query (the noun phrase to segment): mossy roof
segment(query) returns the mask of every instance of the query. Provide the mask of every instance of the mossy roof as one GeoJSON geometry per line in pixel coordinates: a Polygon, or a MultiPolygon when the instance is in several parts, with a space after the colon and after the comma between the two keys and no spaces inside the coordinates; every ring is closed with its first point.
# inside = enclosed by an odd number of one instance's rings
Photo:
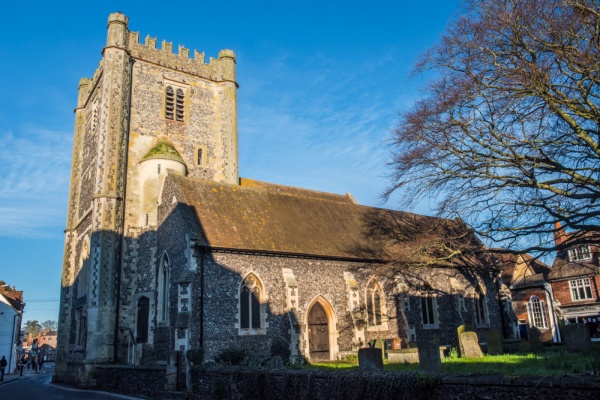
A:
{"type": "Polygon", "coordinates": [[[359,205],[348,195],[333,194],[245,179],[240,179],[240,185],[231,185],[179,176],[169,175],[165,185],[171,187],[170,193],[174,193],[178,203],[188,205],[184,209],[191,213],[190,217],[199,223],[198,236],[202,244],[209,247],[306,255],[384,261],[434,241],[451,231],[465,233],[464,224],[455,221],[359,205]]]}
{"type": "Polygon", "coordinates": [[[145,161],[151,159],[167,159],[177,161],[185,165],[185,163],[183,159],[175,148],[172,144],[163,140],[159,140],[148,152],[142,159],[141,161],[145,161]]]}

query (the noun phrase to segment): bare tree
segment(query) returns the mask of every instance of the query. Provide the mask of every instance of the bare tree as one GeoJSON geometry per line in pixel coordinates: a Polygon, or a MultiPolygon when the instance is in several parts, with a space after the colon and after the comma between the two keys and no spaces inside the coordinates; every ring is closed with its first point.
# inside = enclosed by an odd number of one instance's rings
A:
{"type": "Polygon", "coordinates": [[[593,0],[470,0],[465,3],[465,12],[449,28],[438,45],[423,55],[415,69],[415,73],[432,72],[437,77],[425,86],[422,98],[409,110],[402,112],[394,137],[393,181],[386,195],[402,189],[403,199],[409,206],[427,197],[436,199],[440,215],[448,217],[459,216],[490,244],[524,252],[556,250],[551,234],[558,231],[557,222],[568,229],[589,232],[586,236],[573,235],[561,247],[572,245],[578,240],[590,240],[590,233],[600,233],[600,139],[599,134],[600,112],[600,4],[593,0]]]}

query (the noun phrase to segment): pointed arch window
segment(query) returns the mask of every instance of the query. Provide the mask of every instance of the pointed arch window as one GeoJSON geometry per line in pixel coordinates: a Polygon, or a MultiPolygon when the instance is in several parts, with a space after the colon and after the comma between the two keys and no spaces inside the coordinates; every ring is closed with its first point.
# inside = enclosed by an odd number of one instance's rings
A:
{"type": "Polygon", "coordinates": [[[439,321],[437,306],[437,300],[434,294],[432,287],[428,285],[426,285],[421,288],[421,311],[423,326],[423,328],[428,329],[433,329],[438,328],[438,319],[439,321]]]}
{"type": "Polygon", "coordinates": [[[367,308],[368,326],[381,326],[383,321],[382,314],[382,300],[383,298],[381,286],[377,280],[372,279],[367,286],[366,298],[367,308]]]}
{"type": "Polygon", "coordinates": [[[167,255],[165,254],[162,259],[160,267],[158,273],[158,321],[164,323],[168,320],[169,297],[169,261],[167,255]]]}
{"type": "Polygon", "coordinates": [[[540,300],[538,296],[532,296],[528,302],[527,307],[530,325],[540,328],[546,329],[548,328],[546,316],[545,306],[544,302],[540,300]]]}
{"type": "Polygon", "coordinates": [[[478,286],[474,297],[475,309],[475,320],[478,325],[482,325],[489,324],[489,314],[487,304],[487,300],[486,296],[484,292],[480,286],[478,286]]]}
{"type": "Polygon", "coordinates": [[[265,297],[264,288],[260,280],[253,274],[249,274],[243,281],[240,287],[239,294],[239,324],[240,332],[246,334],[264,332],[266,327],[265,302],[265,297]]]}

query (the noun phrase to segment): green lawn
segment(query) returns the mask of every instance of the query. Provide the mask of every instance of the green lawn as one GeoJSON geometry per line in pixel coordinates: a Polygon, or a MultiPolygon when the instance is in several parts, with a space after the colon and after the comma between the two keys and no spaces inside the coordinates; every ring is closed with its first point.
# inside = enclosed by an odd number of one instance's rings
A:
{"type": "MultiPolygon", "coordinates": [[[[495,356],[485,356],[480,359],[467,359],[456,357],[448,357],[442,360],[442,373],[461,375],[466,374],[499,374],[511,376],[536,375],[540,376],[561,375],[574,375],[595,373],[600,375],[600,348],[594,346],[593,350],[586,354],[569,353],[562,349],[554,349],[536,353],[518,353],[495,356]]],[[[356,362],[330,362],[328,363],[315,363],[305,367],[311,369],[358,369],[356,362]]],[[[419,364],[385,364],[384,369],[390,371],[419,371],[419,364]]]]}

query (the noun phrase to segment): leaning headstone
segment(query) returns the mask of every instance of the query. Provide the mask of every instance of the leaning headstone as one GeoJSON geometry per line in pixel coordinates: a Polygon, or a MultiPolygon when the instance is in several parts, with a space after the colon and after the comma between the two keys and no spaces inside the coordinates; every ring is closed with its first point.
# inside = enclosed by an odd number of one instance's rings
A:
{"type": "Polygon", "coordinates": [[[383,370],[383,360],[381,354],[381,349],[368,347],[370,348],[363,348],[359,349],[358,353],[359,369],[364,370],[383,370]]]}
{"type": "Polygon", "coordinates": [[[478,340],[477,334],[474,332],[463,332],[460,336],[461,340],[461,344],[463,352],[461,356],[465,358],[482,358],[483,354],[479,345],[478,340]]]}
{"type": "Polygon", "coordinates": [[[465,325],[460,325],[457,329],[458,338],[459,346],[459,351],[461,355],[461,357],[464,353],[464,351],[462,347],[461,336],[461,334],[465,332],[472,331],[472,327],[469,325],[465,325]]]}
{"type": "Polygon", "coordinates": [[[283,366],[283,362],[281,357],[277,355],[276,355],[272,357],[269,363],[270,368],[275,369],[281,369],[285,366],[283,366]]]}
{"type": "Polygon", "coordinates": [[[543,345],[541,338],[541,331],[536,327],[531,327],[528,333],[530,347],[531,351],[538,351],[542,349],[543,345]]]}
{"type": "Polygon", "coordinates": [[[566,345],[567,351],[578,352],[586,352],[590,350],[591,346],[591,339],[589,331],[586,325],[579,323],[569,324],[563,327],[563,334],[566,345]]]}
{"type": "Polygon", "coordinates": [[[439,344],[430,342],[424,343],[418,343],[418,351],[419,365],[421,370],[431,373],[441,373],[441,362],[440,349],[439,344]]]}
{"type": "Polygon", "coordinates": [[[500,333],[495,330],[490,330],[486,332],[487,351],[489,355],[499,355],[504,354],[502,343],[502,339],[500,333]]]}

